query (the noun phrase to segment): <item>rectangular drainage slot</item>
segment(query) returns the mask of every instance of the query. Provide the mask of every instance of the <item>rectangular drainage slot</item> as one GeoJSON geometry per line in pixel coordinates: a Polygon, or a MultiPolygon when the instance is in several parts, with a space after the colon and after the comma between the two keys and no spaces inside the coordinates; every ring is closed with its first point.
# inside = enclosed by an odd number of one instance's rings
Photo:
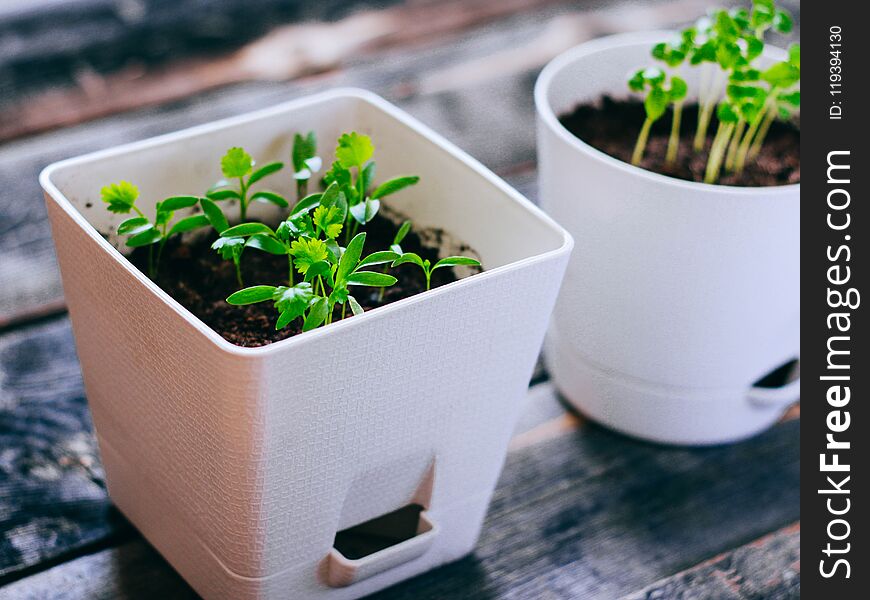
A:
{"type": "Polygon", "coordinates": [[[423,507],[417,504],[411,504],[363,523],[340,531],[336,534],[333,546],[341,555],[350,560],[358,560],[375,553],[408,540],[420,534],[420,517],[423,507]]]}

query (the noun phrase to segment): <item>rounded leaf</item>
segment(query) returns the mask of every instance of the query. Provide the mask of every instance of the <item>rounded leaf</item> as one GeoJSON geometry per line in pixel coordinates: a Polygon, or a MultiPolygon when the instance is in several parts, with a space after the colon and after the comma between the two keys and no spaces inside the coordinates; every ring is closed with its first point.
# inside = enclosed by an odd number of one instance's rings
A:
{"type": "Polygon", "coordinates": [[[132,248],[145,246],[156,243],[162,239],[162,235],[158,229],[152,227],[132,236],[126,241],[126,245],[132,248]]]}
{"type": "Polygon", "coordinates": [[[221,159],[221,169],[224,176],[228,178],[237,178],[242,177],[251,172],[253,165],[253,160],[249,154],[239,147],[231,147],[221,159]]]}

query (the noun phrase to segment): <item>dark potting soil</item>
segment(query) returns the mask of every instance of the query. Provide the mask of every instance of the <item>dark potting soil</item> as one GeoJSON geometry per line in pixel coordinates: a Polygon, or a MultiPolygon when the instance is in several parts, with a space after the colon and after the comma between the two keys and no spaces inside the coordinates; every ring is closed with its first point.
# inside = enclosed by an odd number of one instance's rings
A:
{"type": "MultiPolygon", "coordinates": [[[[177,236],[167,242],[155,282],[182,305],[228,341],[240,346],[253,347],[265,345],[288,338],[301,332],[301,319],[297,319],[281,330],[274,330],[278,313],[270,301],[244,306],[231,306],[224,300],[238,289],[233,262],[223,259],[210,247],[217,235],[213,233],[180,244],[177,236]]],[[[389,270],[399,281],[384,290],[384,297],[379,299],[380,289],[357,286],[351,292],[363,308],[369,310],[425,291],[425,278],[421,269],[413,264],[405,264],[389,270]]],[[[241,269],[245,286],[261,285],[288,285],[287,258],[248,248],[242,256],[241,269]]],[[[365,228],[367,235],[363,256],[375,251],[389,249],[398,227],[392,220],[379,214],[365,228]]],[[[412,229],[401,243],[404,252],[414,252],[434,263],[439,259],[438,248],[426,245],[420,235],[412,229]]],[[[452,268],[442,268],[433,272],[431,284],[433,288],[455,281],[457,277],[452,268]]],[[[141,271],[147,274],[148,248],[137,248],[130,256],[131,262],[141,271]]],[[[443,234],[435,229],[425,233],[439,243],[443,234]]],[[[340,308],[336,309],[334,320],[340,319],[340,308]]],[[[294,276],[297,283],[303,278],[296,272],[294,276]]],[[[352,315],[348,306],[346,315],[352,315]]],[[[371,270],[383,269],[382,265],[371,270]]]]}
{"type": "MultiPolygon", "coordinates": [[[[575,136],[604,153],[629,163],[635,143],[645,117],[643,103],[636,99],[618,100],[605,96],[598,104],[579,104],[573,111],[559,117],[560,122],[575,136]]],[[[776,120],[771,126],[758,157],[748,160],[742,173],[730,173],[723,168],[718,183],[725,185],[760,187],[800,183],[800,131],[793,123],[776,120]]],[[[670,110],[652,126],[644,157],[640,166],[650,171],[680,179],[699,182],[703,181],[708,154],[717,125],[715,115],[710,124],[705,149],[701,152],[695,152],[692,147],[698,115],[698,104],[686,104],[682,110],[681,135],[678,156],[673,165],[667,165],[665,158],[673,115],[670,110]]]]}

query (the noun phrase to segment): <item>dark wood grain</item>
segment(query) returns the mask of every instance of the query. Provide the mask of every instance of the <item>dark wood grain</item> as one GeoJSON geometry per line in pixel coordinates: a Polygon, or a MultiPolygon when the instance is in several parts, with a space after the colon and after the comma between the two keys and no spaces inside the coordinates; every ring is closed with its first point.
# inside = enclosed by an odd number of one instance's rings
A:
{"type": "MultiPolygon", "coordinates": [[[[648,8],[606,8],[582,13],[568,5],[557,5],[531,13],[517,14],[475,29],[459,43],[453,36],[431,42],[423,49],[392,48],[355,57],[352,65],[325,75],[284,82],[253,82],[201,93],[176,103],[105,118],[46,134],[15,141],[0,147],[0,255],[0,321],[14,315],[19,319],[43,304],[57,302],[62,292],[37,176],[40,170],[52,161],[230,116],[338,85],[352,85],[372,89],[402,107],[498,172],[526,171],[535,158],[534,115],[531,91],[535,77],[542,65],[560,51],[592,37],[616,31],[662,26],[685,18],[685,14],[702,11],[710,0],[669,0],[648,8]]],[[[266,56],[276,60],[267,40],[266,56]]]]}
{"type": "Polygon", "coordinates": [[[63,319],[31,328],[23,329],[0,337],[0,533],[0,582],[13,573],[48,560],[55,560],[72,550],[105,541],[129,531],[129,526],[117,514],[108,500],[68,321],[63,319]]]}
{"type": "Polygon", "coordinates": [[[768,535],[749,544],[727,552],[702,564],[664,579],[635,593],[626,596],[623,600],[653,600],[666,599],[681,600],[714,598],[718,600],[748,600],[752,599],[787,600],[800,598],[800,524],[798,523],[768,535]]]}
{"type": "MultiPolygon", "coordinates": [[[[590,424],[516,451],[510,455],[490,509],[479,546],[472,556],[394,587],[373,597],[379,599],[478,598],[614,598],[644,587],[665,576],[791,523],[799,516],[798,421],[787,421],[755,439],[733,446],[698,450],[671,449],[633,441],[590,424]]],[[[92,554],[18,581],[0,590],[0,598],[6,600],[18,593],[63,589],[65,599],[108,598],[129,600],[159,597],[169,600],[193,597],[191,591],[159,556],[141,540],[92,554]]],[[[750,571],[760,577],[769,571],[757,569],[750,571]]]]}

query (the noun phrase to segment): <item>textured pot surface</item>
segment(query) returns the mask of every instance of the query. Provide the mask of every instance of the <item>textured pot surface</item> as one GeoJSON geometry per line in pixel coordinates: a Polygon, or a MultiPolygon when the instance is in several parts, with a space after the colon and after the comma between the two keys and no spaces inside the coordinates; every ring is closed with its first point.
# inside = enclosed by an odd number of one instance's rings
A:
{"type": "MultiPolygon", "coordinates": [[[[718,443],[752,435],[775,421],[787,404],[797,399],[799,383],[775,392],[752,389],[754,381],[799,355],[799,185],[764,188],[743,188],[687,182],[645,171],[606,155],[574,137],[556,118],[581,102],[594,102],[604,95],[627,97],[626,73],[650,62],[650,46],[668,35],[662,32],[613,36],[585,44],[558,57],[544,69],[536,86],[541,206],[573,235],[577,243],[555,311],[544,353],[559,389],[584,412],[616,429],[656,441],[682,443],[718,443]]],[[[691,90],[697,89],[697,68],[684,72],[691,90]]],[[[782,55],[774,49],[766,60],[782,55]]]]}
{"type": "MultiPolygon", "coordinates": [[[[205,598],[350,598],[365,595],[472,551],[541,342],[572,245],[570,237],[526,200],[467,155],[380,98],[358,90],[337,90],[262,111],[52,165],[42,176],[79,355],[113,501],[173,565],[205,598]],[[114,246],[121,246],[110,233],[119,220],[99,202],[99,186],[122,179],[133,181],[150,204],[170,194],[200,193],[219,177],[219,158],[229,146],[243,146],[260,162],[288,159],[294,132],[316,131],[323,155],[329,155],[340,132],[352,129],[374,137],[379,180],[408,172],[421,175],[421,183],[387,203],[414,220],[415,227],[440,227],[476,250],[486,272],[338,323],[260,348],[241,348],[226,342],[136,270],[114,246]],[[356,561],[337,560],[331,546],[336,532],[395,510],[414,502],[426,508],[418,537],[356,561]]],[[[293,190],[290,173],[281,172],[271,185],[293,190]]]]}

